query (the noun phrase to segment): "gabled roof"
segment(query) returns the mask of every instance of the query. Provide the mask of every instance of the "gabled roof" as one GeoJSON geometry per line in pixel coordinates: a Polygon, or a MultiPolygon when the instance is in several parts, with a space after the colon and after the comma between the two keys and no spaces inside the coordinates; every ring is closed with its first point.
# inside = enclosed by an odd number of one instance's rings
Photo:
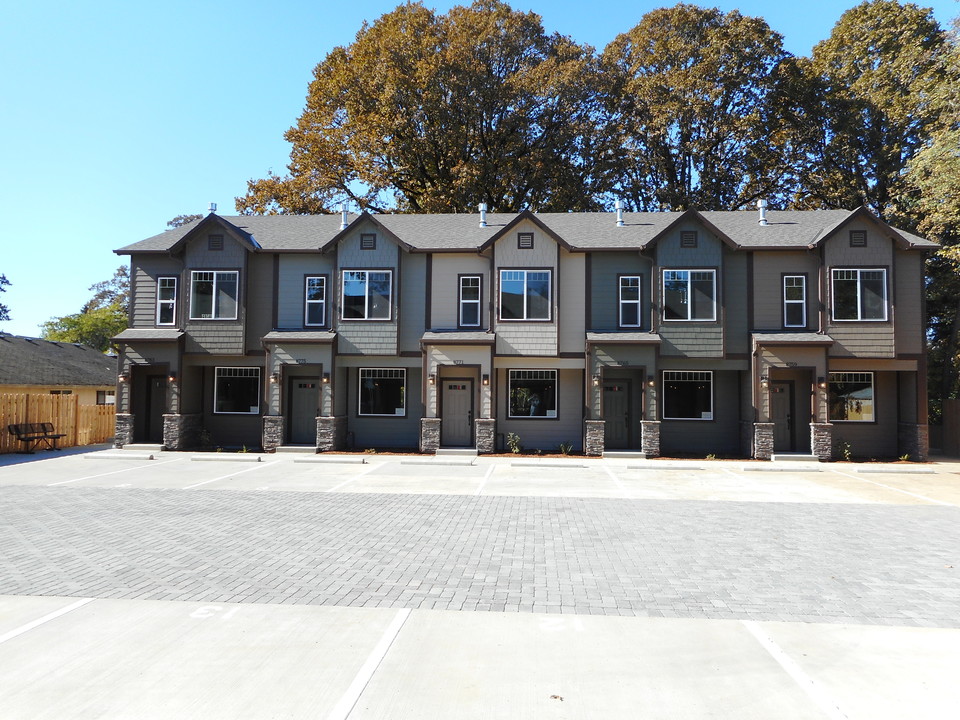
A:
{"type": "Polygon", "coordinates": [[[203,223],[215,221],[235,235],[247,238],[252,249],[264,252],[309,252],[331,247],[348,232],[367,221],[410,252],[480,252],[525,219],[530,221],[570,251],[644,250],[685,220],[698,223],[715,234],[729,246],[742,249],[811,249],[855,219],[863,219],[873,223],[901,247],[912,249],[936,249],[937,244],[891,227],[861,208],[856,210],[768,211],[766,225],[759,225],[757,211],[703,211],[623,213],[624,225],[617,227],[615,212],[573,213],[487,213],[485,227],[479,227],[479,215],[475,213],[419,214],[374,214],[350,215],[347,230],[340,230],[341,215],[208,216],[202,220],[152,237],[117,250],[119,254],[175,251],[194,233],[203,232],[203,223]]]}
{"type": "Polygon", "coordinates": [[[117,357],[108,356],[89,346],[11,335],[0,332],[0,385],[15,385],[115,387],[117,376],[117,357]]]}

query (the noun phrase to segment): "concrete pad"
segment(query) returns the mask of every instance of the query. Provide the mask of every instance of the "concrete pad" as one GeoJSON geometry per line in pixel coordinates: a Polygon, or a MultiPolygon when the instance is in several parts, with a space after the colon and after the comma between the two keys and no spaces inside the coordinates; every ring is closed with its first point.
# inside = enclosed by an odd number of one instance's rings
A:
{"type": "MultiPolygon", "coordinates": [[[[48,614],[65,608],[76,602],[78,598],[17,596],[0,596],[0,636],[7,634],[41,618],[48,614]]],[[[4,652],[0,649],[0,658],[4,652]]]]}
{"type": "Polygon", "coordinates": [[[207,454],[200,454],[191,456],[190,461],[233,462],[243,463],[248,462],[262,462],[262,458],[259,455],[246,453],[211,453],[207,454]]]}
{"type": "Polygon", "coordinates": [[[309,464],[313,463],[318,464],[364,464],[368,461],[362,456],[331,456],[317,455],[306,457],[295,457],[292,462],[296,463],[309,464]]]}
{"type": "Polygon", "coordinates": [[[739,622],[466,612],[414,611],[351,713],[350,720],[392,720],[432,718],[574,718],[581,719],[642,718],[646,720],[733,718],[740,720],[822,720],[824,715],[739,622]]]}
{"type": "Polygon", "coordinates": [[[873,474],[889,474],[898,476],[912,474],[935,474],[937,471],[929,467],[904,465],[902,466],[862,466],[855,469],[856,473],[873,474]]]}
{"type": "Polygon", "coordinates": [[[763,630],[837,705],[843,716],[852,720],[893,720],[955,717],[960,711],[960,686],[956,676],[960,661],[960,630],[852,625],[809,625],[789,623],[763,623],[763,630]]]}
{"type": "Polygon", "coordinates": [[[140,453],[129,451],[118,451],[116,452],[102,452],[94,454],[88,454],[81,457],[87,460],[151,460],[155,459],[153,453],[140,453]]]}
{"type": "Polygon", "coordinates": [[[627,496],[623,487],[619,485],[617,479],[605,470],[603,464],[595,467],[579,468],[567,471],[551,467],[517,466],[501,467],[488,479],[483,488],[483,495],[560,497],[622,498],[627,496]]]}
{"type": "Polygon", "coordinates": [[[120,719],[217,718],[324,718],[341,698],[394,617],[397,611],[295,606],[180,603],[149,601],[98,600],[6,642],[0,652],[0,706],[5,720],[120,719]]]}
{"type": "Polygon", "coordinates": [[[471,465],[465,466],[437,465],[429,471],[422,466],[410,465],[399,462],[388,462],[381,465],[371,466],[368,471],[337,490],[338,492],[355,493],[397,493],[474,495],[487,473],[487,468],[471,465]]]}

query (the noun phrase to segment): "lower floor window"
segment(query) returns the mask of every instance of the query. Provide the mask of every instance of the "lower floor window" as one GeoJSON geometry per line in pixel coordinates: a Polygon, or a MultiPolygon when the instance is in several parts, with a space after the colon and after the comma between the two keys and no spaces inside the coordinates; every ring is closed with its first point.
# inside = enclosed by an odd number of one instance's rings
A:
{"type": "Polygon", "coordinates": [[[874,401],[874,376],[872,372],[834,372],[829,374],[829,421],[834,422],[871,422],[875,420],[874,401]]]}
{"type": "Polygon", "coordinates": [[[508,387],[509,399],[509,415],[512,418],[526,417],[557,418],[557,370],[510,370],[508,387]]]}
{"type": "Polygon", "coordinates": [[[713,420],[712,371],[664,371],[662,387],[663,419],[696,420],[713,420]]]}
{"type": "Polygon", "coordinates": [[[215,371],[214,402],[214,412],[228,414],[258,414],[260,409],[260,368],[254,367],[217,367],[215,371]]]}
{"type": "Polygon", "coordinates": [[[405,392],[406,368],[359,368],[358,414],[362,416],[405,416],[405,392]]]}
{"type": "Polygon", "coordinates": [[[115,391],[111,390],[106,391],[102,390],[98,390],[96,396],[96,405],[115,405],[115,391]]]}

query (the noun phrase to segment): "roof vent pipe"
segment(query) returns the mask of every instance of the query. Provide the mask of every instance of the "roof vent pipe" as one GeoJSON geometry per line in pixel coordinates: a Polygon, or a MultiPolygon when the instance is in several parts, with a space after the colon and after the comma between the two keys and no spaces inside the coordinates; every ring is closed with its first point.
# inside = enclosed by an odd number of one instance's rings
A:
{"type": "Polygon", "coordinates": [[[346,202],[342,202],[340,207],[341,213],[341,217],[340,230],[346,230],[348,223],[348,219],[347,206],[346,202]]]}
{"type": "Polygon", "coordinates": [[[616,218],[616,223],[617,227],[624,227],[623,212],[623,203],[619,200],[615,200],[616,218]]]}
{"type": "Polygon", "coordinates": [[[214,214],[217,210],[217,205],[214,201],[209,204],[209,212],[214,214]]]}
{"type": "Polygon", "coordinates": [[[486,217],[487,207],[486,203],[480,203],[478,206],[480,217],[479,227],[482,228],[487,227],[486,217]]]}
{"type": "Polygon", "coordinates": [[[766,215],[767,201],[764,199],[759,199],[756,204],[760,214],[759,221],[758,221],[761,226],[765,226],[768,225],[766,215]]]}

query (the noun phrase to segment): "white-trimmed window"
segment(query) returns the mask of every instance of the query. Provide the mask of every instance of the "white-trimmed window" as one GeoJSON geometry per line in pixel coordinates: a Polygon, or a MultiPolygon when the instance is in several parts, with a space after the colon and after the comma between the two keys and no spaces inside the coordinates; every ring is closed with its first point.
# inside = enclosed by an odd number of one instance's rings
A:
{"type": "Polygon", "coordinates": [[[406,415],[405,404],[406,368],[360,368],[358,374],[359,387],[358,392],[358,416],[381,416],[394,417],[406,415]]]}
{"type": "Polygon", "coordinates": [[[874,374],[870,372],[830,372],[829,377],[828,390],[829,422],[871,422],[875,421],[874,386],[874,374]]]}
{"type": "Polygon", "coordinates": [[[324,326],[326,322],[326,276],[306,276],[305,281],[305,294],[304,325],[309,327],[324,326]]]}
{"type": "Polygon", "coordinates": [[[176,325],[177,278],[176,275],[167,277],[158,277],[157,282],[157,298],[156,321],[156,325],[176,325]]]}
{"type": "Polygon", "coordinates": [[[238,281],[239,273],[235,271],[191,271],[191,302],[190,319],[195,320],[209,319],[228,320],[237,320],[238,298],[238,281]]]}
{"type": "Polygon", "coordinates": [[[796,327],[803,328],[807,326],[806,311],[806,276],[800,275],[784,275],[783,280],[783,319],[784,327],[796,327]]]}
{"type": "Polygon", "coordinates": [[[96,393],[96,405],[115,405],[115,390],[98,390],[96,393]]]}
{"type": "Polygon", "coordinates": [[[663,419],[684,420],[713,420],[713,371],[676,371],[664,370],[663,374],[662,391],[663,419]]]}
{"type": "Polygon", "coordinates": [[[699,270],[677,269],[678,270],[663,270],[663,320],[700,321],[716,321],[716,271],[712,269],[699,270]]]}
{"type": "Polygon", "coordinates": [[[477,275],[459,276],[459,327],[480,327],[481,323],[481,276],[477,275]]]}
{"type": "Polygon", "coordinates": [[[508,321],[526,320],[547,321],[551,320],[551,304],[552,292],[551,287],[552,271],[548,269],[542,270],[500,270],[500,319],[508,321]]]}
{"type": "Polygon", "coordinates": [[[260,385],[261,371],[259,367],[215,367],[214,401],[214,413],[219,414],[259,414],[260,408],[260,385]]]}
{"type": "Polygon", "coordinates": [[[345,270],[342,274],[342,301],[341,306],[342,320],[387,320],[391,319],[392,297],[392,270],[345,270]]]}
{"type": "Polygon", "coordinates": [[[887,316],[886,269],[881,268],[859,269],[846,269],[836,268],[832,270],[833,321],[886,321],[887,316]]]}
{"type": "Polygon", "coordinates": [[[557,418],[557,370],[509,370],[508,386],[509,418],[557,418]]]}
{"type": "Polygon", "coordinates": [[[641,323],[641,277],[636,275],[625,275],[619,277],[619,327],[640,327],[641,323]]]}

